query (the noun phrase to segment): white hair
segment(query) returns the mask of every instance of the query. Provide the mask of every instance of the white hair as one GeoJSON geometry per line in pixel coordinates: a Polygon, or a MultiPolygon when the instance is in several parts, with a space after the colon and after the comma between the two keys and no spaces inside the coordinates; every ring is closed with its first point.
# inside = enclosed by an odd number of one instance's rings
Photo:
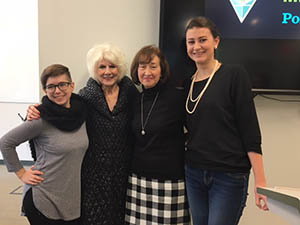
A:
{"type": "Polygon", "coordinates": [[[118,81],[119,81],[124,77],[127,70],[124,53],[116,46],[112,44],[108,43],[102,43],[104,44],[100,44],[96,45],[89,50],[87,54],[87,66],[89,74],[89,76],[93,77],[96,80],[98,80],[96,74],[96,69],[100,61],[105,60],[106,60],[118,67],[118,81]]]}

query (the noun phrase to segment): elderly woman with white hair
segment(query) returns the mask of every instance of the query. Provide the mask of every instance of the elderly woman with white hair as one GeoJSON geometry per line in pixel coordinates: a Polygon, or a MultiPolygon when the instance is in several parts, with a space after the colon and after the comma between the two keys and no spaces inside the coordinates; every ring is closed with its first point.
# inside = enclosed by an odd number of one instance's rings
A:
{"type": "Polygon", "coordinates": [[[132,81],[125,75],[126,71],[126,66],[124,56],[118,47],[108,44],[101,44],[90,49],[87,55],[87,64],[90,77],[85,88],[80,90],[79,94],[87,102],[88,108],[87,130],[90,143],[82,165],[82,192],[81,217],[83,225],[109,224],[113,225],[118,224],[124,224],[125,203],[128,173],[131,158],[132,144],[132,138],[130,130],[131,103],[137,91],[132,81]]]}
{"type": "MultiPolygon", "coordinates": [[[[104,224],[109,225],[124,224],[125,205],[127,181],[131,159],[132,145],[132,136],[130,126],[132,112],[132,103],[135,96],[138,96],[138,92],[133,83],[125,74],[126,70],[125,57],[119,48],[110,44],[101,44],[95,46],[88,51],[87,58],[87,65],[90,77],[85,87],[79,91],[79,95],[84,99],[87,104],[87,130],[89,141],[89,146],[83,161],[81,175],[82,179],[81,214],[81,225],[95,225],[104,224]]],[[[27,118],[29,120],[39,118],[39,111],[33,106],[29,106],[27,118]]]]}

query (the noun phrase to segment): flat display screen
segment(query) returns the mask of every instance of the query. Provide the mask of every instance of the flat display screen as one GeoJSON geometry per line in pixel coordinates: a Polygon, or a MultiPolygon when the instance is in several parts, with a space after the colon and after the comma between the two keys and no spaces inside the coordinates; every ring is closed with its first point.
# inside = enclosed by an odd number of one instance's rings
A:
{"type": "Polygon", "coordinates": [[[196,69],[194,64],[188,57],[186,53],[185,40],[185,26],[190,18],[200,16],[206,16],[214,21],[220,34],[221,40],[217,53],[217,59],[223,63],[240,64],[244,66],[247,71],[252,82],[253,91],[258,92],[292,94],[300,94],[300,0],[191,0],[187,1],[177,0],[161,0],[160,41],[160,47],[165,54],[170,64],[172,74],[174,79],[180,82],[193,74],[196,69]]]}
{"type": "Polygon", "coordinates": [[[276,0],[209,0],[205,2],[205,7],[204,14],[211,19],[217,24],[219,31],[222,35],[223,38],[256,39],[300,39],[300,1],[276,0]]]}

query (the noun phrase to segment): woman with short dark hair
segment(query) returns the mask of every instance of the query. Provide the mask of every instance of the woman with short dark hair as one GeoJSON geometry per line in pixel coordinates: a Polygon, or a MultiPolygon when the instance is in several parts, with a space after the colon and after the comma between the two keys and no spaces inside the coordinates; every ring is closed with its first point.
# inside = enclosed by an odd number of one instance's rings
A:
{"type": "Polygon", "coordinates": [[[15,172],[18,177],[25,185],[24,187],[23,210],[31,225],[79,225],[80,211],[81,189],[80,175],[81,173],[81,164],[88,145],[88,139],[86,131],[86,106],[82,98],[77,95],[72,93],[74,87],[68,67],[58,64],[54,64],[46,68],[41,75],[41,81],[43,89],[46,94],[42,99],[42,104],[37,107],[40,112],[40,119],[31,121],[27,121],[4,135],[0,140],[0,147],[4,160],[9,172],[15,172]],[[23,166],[19,160],[16,151],[16,146],[28,140],[33,140],[36,156],[36,160],[33,167],[27,170],[23,166]]]}

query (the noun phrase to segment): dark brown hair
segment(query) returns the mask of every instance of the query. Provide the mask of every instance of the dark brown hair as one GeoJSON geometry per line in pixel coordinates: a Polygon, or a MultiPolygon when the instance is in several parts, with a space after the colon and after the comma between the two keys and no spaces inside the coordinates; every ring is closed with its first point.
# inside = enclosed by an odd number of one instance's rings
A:
{"type": "Polygon", "coordinates": [[[216,26],[213,21],[206,17],[200,16],[201,17],[196,17],[189,20],[186,26],[185,33],[186,34],[188,30],[194,28],[194,27],[203,28],[208,28],[210,31],[213,37],[216,38],[221,35],[218,34],[216,26]]]}
{"type": "Polygon", "coordinates": [[[169,80],[170,76],[170,70],[169,65],[164,55],[161,50],[157,47],[153,45],[148,45],[139,50],[135,56],[131,65],[130,73],[132,79],[135,84],[140,84],[140,82],[138,76],[138,70],[139,64],[146,64],[150,63],[152,59],[156,56],[160,59],[161,74],[160,83],[165,83],[169,80]]]}
{"type": "Polygon", "coordinates": [[[66,75],[69,79],[70,82],[72,82],[72,79],[69,70],[66,66],[59,64],[54,64],[45,68],[41,75],[41,78],[40,78],[42,86],[45,90],[46,86],[46,84],[49,77],[54,77],[62,75],[66,75]]]}

